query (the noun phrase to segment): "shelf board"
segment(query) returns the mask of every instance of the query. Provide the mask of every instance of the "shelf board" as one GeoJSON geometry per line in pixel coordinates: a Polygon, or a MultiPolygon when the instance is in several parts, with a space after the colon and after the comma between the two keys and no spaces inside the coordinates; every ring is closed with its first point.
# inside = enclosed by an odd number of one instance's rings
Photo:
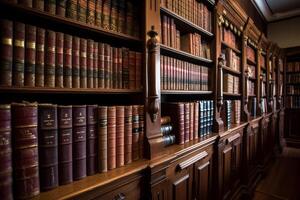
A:
{"type": "Polygon", "coordinates": [[[225,69],[223,70],[231,74],[233,74],[238,76],[241,75],[241,72],[233,69],[229,67],[225,66],[221,69],[225,69]]]}
{"type": "Polygon", "coordinates": [[[248,64],[256,66],[257,63],[247,58],[247,62],[248,64]]]}
{"type": "Polygon", "coordinates": [[[182,59],[189,62],[204,64],[204,63],[209,64],[211,64],[213,61],[209,59],[208,59],[193,55],[189,53],[179,50],[176,49],[162,44],[160,44],[160,46],[161,54],[169,56],[173,56],[178,59],[182,59]]]}
{"type": "Polygon", "coordinates": [[[161,94],[176,94],[174,95],[181,94],[186,94],[193,95],[191,94],[198,95],[196,94],[202,95],[206,95],[213,94],[213,91],[195,91],[179,90],[161,90],[161,94]]]}
{"type": "Polygon", "coordinates": [[[236,97],[240,97],[241,95],[242,94],[237,94],[225,92],[223,92],[223,95],[226,96],[236,97]]]}
{"type": "Polygon", "coordinates": [[[236,48],[231,46],[231,45],[228,44],[223,41],[221,41],[221,44],[225,47],[232,49],[235,53],[240,54],[241,54],[241,51],[240,50],[236,48]]]}
{"type": "Polygon", "coordinates": [[[202,35],[210,37],[213,37],[214,35],[214,34],[193,23],[179,15],[168,9],[164,7],[161,7],[160,9],[161,13],[165,14],[175,19],[175,23],[179,24],[182,28],[189,29],[193,30],[191,31],[196,31],[202,35]]]}
{"type": "Polygon", "coordinates": [[[0,87],[0,92],[3,93],[35,93],[35,94],[39,93],[44,94],[133,94],[142,93],[142,89],[137,90],[127,89],[108,89],[88,88],[57,88],[37,87],[0,87]]]}
{"type": "Polygon", "coordinates": [[[113,39],[117,39],[128,42],[133,42],[137,43],[142,44],[143,41],[139,38],[125,34],[114,31],[103,29],[103,28],[77,21],[72,19],[51,14],[44,11],[41,11],[33,8],[27,7],[17,4],[10,3],[2,1],[1,0],[0,5],[1,11],[8,10],[9,12],[21,14],[23,16],[28,16],[32,17],[37,18],[40,20],[44,20],[46,22],[44,23],[50,22],[54,23],[57,25],[61,25],[78,29],[80,29],[80,31],[93,33],[108,37],[113,39]]]}

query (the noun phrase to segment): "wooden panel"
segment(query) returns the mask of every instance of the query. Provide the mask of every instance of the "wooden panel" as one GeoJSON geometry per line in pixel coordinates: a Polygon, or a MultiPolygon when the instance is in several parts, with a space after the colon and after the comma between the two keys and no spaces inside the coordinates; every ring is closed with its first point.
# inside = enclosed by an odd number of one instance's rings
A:
{"type": "Polygon", "coordinates": [[[152,188],[152,200],[166,200],[168,199],[167,195],[167,191],[166,184],[167,186],[167,181],[163,181],[153,187],[152,188]]]}
{"type": "Polygon", "coordinates": [[[230,146],[226,147],[225,146],[225,151],[224,149],[222,157],[223,161],[223,192],[222,192],[224,197],[229,195],[231,183],[231,178],[232,158],[232,147],[230,146]]]}
{"type": "Polygon", "coordinates": [[[196,199],[203,200],[209,199],[211,183],[211,164],[209,161],[202,164],[200,166],[196,166],[196,175],[194,176],[195,180],[195,191],[196,199]]]}
{"type": "Polygon", "coordinates": [[[190,199],[191,194],[190,191],[190,187],[191,187],[189,183],[190,177],[190,175],[188,174],[184,176],[180,178],[180,179],[173,183],[173,187],[172,191],[173,195],[173,199],[175,200],[190,199]]]}

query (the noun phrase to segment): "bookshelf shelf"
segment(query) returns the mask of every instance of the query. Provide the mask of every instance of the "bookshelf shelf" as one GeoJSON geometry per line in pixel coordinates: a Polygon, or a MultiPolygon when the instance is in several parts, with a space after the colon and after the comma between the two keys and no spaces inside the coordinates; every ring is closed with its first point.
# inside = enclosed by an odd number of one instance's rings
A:
{"type": "Polygon", "coordinates": [[[175,19],[175,23],[177,24],[183,29],[187,31],[196,31],[202,35],[209,37],[213,37],[214,35],[214,34],[193,23],[177,14],[170,10],[164,7],[161,7],[160,9],[161,13],[165,14],[175,19]]]}
{"type": "Polygon", "coordinates": [[[229,97],[241,97],[241,94],[237,94],[225,92],[223,92],[223,95],[229,97]]]}
{"type": "Polygon", "coordinates": [[[234,52],[240,55],[241,53],[241,51],[240,50],[236,48],[231,46],[231,45],[228,44],[223,41],[221,41],[221,43],[224,47],[232,49],[234,52]]]}
{"type": "Polygon", "coordinates": [[[257,63],[247,58],[247,63],[251,65],[256,65],[257,63]]]}
{"type": "Polygon", "coordinates": [[[163,90],[162,89],[161,94],[175,94],[173,95],[181,94],[198,95],[196,94],[203,95],[208,95],[213,94],[213,91],[194,91],[178,90],[163,90]]]}
{"type": "Polygon", "coordinates": [[[241,72],[239,71],[237,71],[229,67],[225,66],[223,68],[225,72],[227,72],[231,74],[239,76],[240,74],[241,76],[241,72]]]}

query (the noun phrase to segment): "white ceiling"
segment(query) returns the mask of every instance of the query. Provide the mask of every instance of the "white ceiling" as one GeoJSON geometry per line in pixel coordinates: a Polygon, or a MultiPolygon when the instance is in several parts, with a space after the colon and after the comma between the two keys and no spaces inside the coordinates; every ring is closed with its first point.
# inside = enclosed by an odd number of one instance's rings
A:
{"type": "Polygon", "coordinates": [[[288,18],[300,15],[300,0],[252,0],[252,1],[255,6],[265,19],[269,22],[288,18]]]}

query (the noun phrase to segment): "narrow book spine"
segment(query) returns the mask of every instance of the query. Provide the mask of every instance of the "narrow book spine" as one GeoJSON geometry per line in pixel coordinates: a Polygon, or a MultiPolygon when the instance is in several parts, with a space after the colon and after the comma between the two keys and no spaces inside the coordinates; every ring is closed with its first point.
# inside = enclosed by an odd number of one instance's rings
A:
{"type": "Polygon", "coordinates": [[[95,0],[88,0],[87,11],[87,24],[89,24],[94,25],[95,23],[95,9],[96,5],[95,4],[95,0]]]}
{"type": "Polygon", "coordinates": [[[93,88],[98,88],[98,61],[99,63],[98,58],[98,54],[99,52],[98,47],[98,43],[96,42],[94,43],[93,54],[93,88]]]}
{"type": "Polygon", "coordinates": [[[117,61],[117,84],[118,82],[117,87],[117,88],[122,89],[123,85],[123,81],[122,68],[122,48],[118,48],[118,51],[117,56],[118,54],[117,61]]]}
{"type": "Polygon", "coordinates": [[[80,55],[80,38],[76,37],[73,37],[72,42],[72,88],[80,88],[80,55]]]}
{"type": "Polygon", "coordinates": [[[87,88],[87,40],[82,38],[80,38],[80,88],[87,88]]]}
{"type": "Polygon", "coordinates": [[[66,15],[66,6],[67,0],[57,0],[56,3],[57,4],[56,9],[56,13],[58,16],[65,17],[66,15]]]}
{"type": "Polygon", "coordinates": [[[142,88],[141,78],[143,77],[141,77],[142,73],[141,71],[142,69],[142,54],[138,52],[136,52],[135,59],[135,63],[136,61],[135,66],[135,89],[139,89],[142,88]]]}
{"type": "Polygon", "coordinates": [[[110,45],[106,44],[104,46],[104,67],[103,65],[104,73],[104,78],[105,88],[107,89],[111,87],[110,82],[110,76],[112,71],[109,69],[111,69],[111,65],[112,63],[110,61],[111,53],[111,49],[110,45]]]}
{"type": "Polygon", "coordinates": [[[136,55],[134,51],[130,51],[129,54],[129,89],[135,89],[136,87],[136,81],[135,83],[136,75],[136,57],[135,57],[136,55]]]}
{"type": "Polygon", "coordinates": [[[111,4],[111,0],[103,0],[102,17],[102,27],[105,29],[109,30],[110,28],[110,14],[111,4]]]}
{"type": "Polygon", "coordinates": [[[55,51],[56,35],[54,31],[48,30],[46,32],[46,45],[45,64],[45,86],[48,87],[55,87],[55,51]]]}
{"type": "Polygon", "coordinates": [[[139,106],[139,112],[138,110],[139,114],[139,158],[143,158],[144,156],[144,146],[145,142],[144,135],[144,106],[142,105],[139,106]]]}
{"type": "Polygon", "coordinates": [[[97,171],[97,115],[97,105],[88,105],[87,108],[87,175],[92,175],[96,173],[97,171]]]}
{"type": "Polygon", "coordinates": [[[25,24],[18,22],[14,22],[14,36],[13,61],[13,85],[16,86],[24,86],[24,68],[25,50],[24,48],[25,44],[25,24]]]}
{"type": "Polygon", "coordinates": [[[45,56],[45,52],[44,54],[45,48],[45,29],[39,28],[37,28],[36,39],[36,56],[35,75],[35,85],[38,87],[44,87],[44,72],[45,66],[44,68],[45,56]]]}
{"type": "Polygon", "coordinates": [[[66,15],[67,18],[72,18],[70,19],[76,20],[77,18],[77,9],[78,3],[77,5],[78,1],[76,0],[67,0],[66,15]]]}
{"type": "Polygon", "coordinates": [[[133,16],[134,18],[133,13],[133,3],[130,1],[126,1],[126,34],[131,35],[133,35],[133,16]]]}
{"type": "Polygon", "coordinates": [[[87,0],[78,0],[78,7],[77,16],[77,20],[81,22],[86,23],[87,15],[87,0]]]}
{"type": "Polygon", "coordinates": [[[49,14],[55,15],[56,13],[56,0],[45,0],[45,11],[51,13],[49,14]]]}
{"type": "Polygon", "coordinates": [[[112,79],[112,83],[113,83],[112,87],[115,89],[116,89],[118,85],[118,81],[117,83],[118,79],[117,80],[118,71],[118,48],[113,47],[113,52],[112,59],[113,63],[111,64],[113,64],[112,79]]]}
{"type": "Polygon", "coordinates": [[[117,31],[118,23],[117,25],[118,20],[117,22],[118,18],[118,0],[111,0],[110,18],[110,30],[115,31],[117,31]]]}
{"type": "Polygon", "coordinates": [[[133,161],[138,160],[139,158],[139,110],[139,106],[137,105],[133,105],[132,108],[132,157],[133,161]]]}
{"type": "Polygon", "coordinates": [[[62,88],[63,86],[63,56],[64,58],[63,52],[64,46],[63,48],[64,42],[64,34],[60,32],[57,32],[56,35],[56,48],[55,53],[56,51],[55,62],[55,86],[59,88],[62,88]]]}
{"type": "Polygon", "coordinates": [[[122,77],[123,85],[123,89],[129,89],[129,50],[126,48],[122,48],[122,77]]]}
{"type": "Polygon", "coordinates": [[[124,106],[116,106],[116,167],[120,167],[124,165],[124,143],[125,125],[124,106]]]}
{"type": "Polygon", "coordinates": [[[108,137],[107,135],[108,145],[107,147],[108,151],[108,159],[107,157],[108,163],[108,170],[110,170],[116,168],[116,108],[115,106],[111,106],[109,107],[108,108],[107,116],[108,122],[107,128],[108,132],[108,137]]]}
{"type": "Polygon", "coordinates": [[[125,155],[124,164],[130,164],[132,161],[132,106],[125,106],[124,112],[125,114],[125,136],[124,140],[125,146],[124,153],[125,155]]]}
{"type": "Polygon", "coordinates": [[[67,34],[64,34],[64,43],[63,60],[63,86],[66,88],[72,88],[72,36],[67,34]]]}
{"type": "Polygon", "coordinates": [[[98,151],[99,153],[98,158],[99,172],[106,172],[108,168],[107,165],[107,144],[108,146],[107,137],[107,107],[105,106],[99,106],[98,109],[98,121],[99,119],[98,128],[98,151]]]}
{"type": "Polygon", "coordinates": [[[126,19],[126,1],[124,0],[119,0],[119,4],[117,5],[119,5],[118,16],[118,24],[117,31],[123,33],[127,32],[126,31],[126,23],[125,25],[126,19]]]}
{"type": "Polygon", "coordinates": [[[95,25],[98,27],[102,27],[102,0],[96,0],[95,15],[95,25]]]}
{"type": "Polygon", "coordinates": [[[87,87],[89,88],[93,88],[93,67],[94,61],[93,63],[94,56],[93,58],[94,53],[93,55],[94,47],[94,41],[89,39],[87,42],[87,87]]]}
{"type": "Polygon", "coordinates": [[[102,43],[98,43],[98,53],[99,51],[98,56],[98,88],[99,88],[103,89],[105,86],[105,72],[104,68],[105,64],[105,45],[102,43]]]}

